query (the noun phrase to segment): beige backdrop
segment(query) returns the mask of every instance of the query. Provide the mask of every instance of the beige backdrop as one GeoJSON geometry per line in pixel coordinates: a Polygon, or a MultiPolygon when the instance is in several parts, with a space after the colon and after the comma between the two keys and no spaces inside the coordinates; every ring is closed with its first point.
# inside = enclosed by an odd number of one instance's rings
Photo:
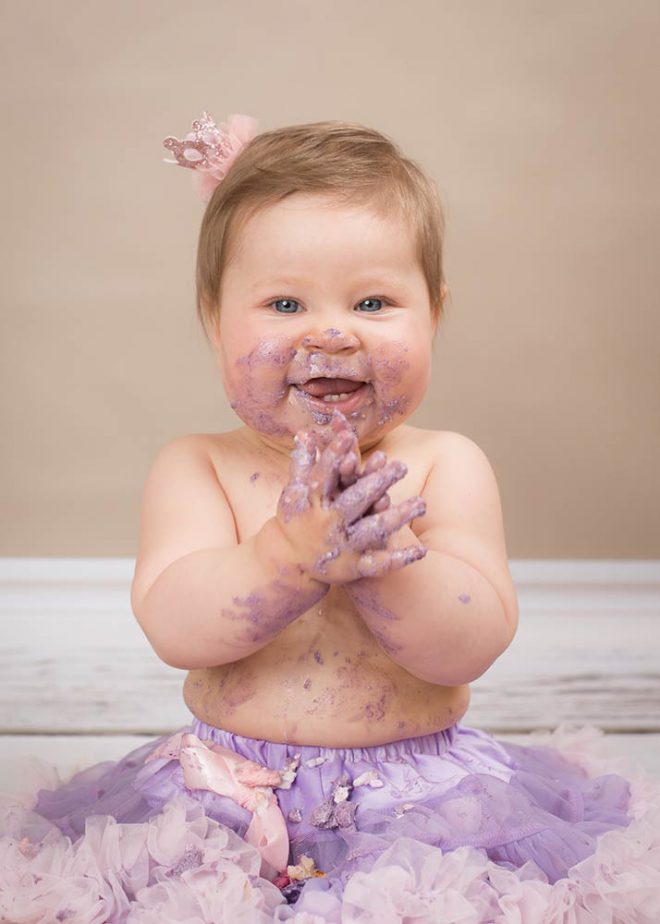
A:
{"type": "Polygon", "coordinates": [[[194,250],[201,211],[185,171],[162,164],[162,137],[183,134],[204,108],[219,121],[232,111],[253,114],[264,129],[302,121],[344,117],[381,128],[426,166],[439,184],[448,213],[447,271],[453,299],[436,345],[433,388],[415,421],[421,426],[465,432],[486,451],[499,479],[511,558],[660,558],[658,469],[660,396],[658,295],[660,210],[658,106],[660,3],[637,0],[482,0],[317,0],[90,2],[6,3],[1,61],[3,216],[2,554],[12,556],[134,556],[144,475],[159,444],[183,433],[220,430],[235,425],[193,311],[194,250]]]}

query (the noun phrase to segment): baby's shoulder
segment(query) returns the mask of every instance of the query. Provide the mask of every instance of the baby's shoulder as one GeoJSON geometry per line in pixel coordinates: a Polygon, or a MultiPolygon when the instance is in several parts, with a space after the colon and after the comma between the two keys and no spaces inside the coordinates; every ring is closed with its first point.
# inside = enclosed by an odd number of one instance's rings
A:
{"type": "Polygon", "coordinates": [[[389,447],[389,454],[407,457],[406,461],[411,460],[433,467],[440,464],[457,464],[470,458],[479,457],[485,458],[483,451],[470,437],[455,431],[426,429],[409,425],[401,428],[396,441],[389,447]]]}
{"type": "Polygon", "coordinates": [[[252,463],[259,453],[243,439],[239,430],[214,433],[191,433],[174,438],[168,445],[175,451],[184,454],[188,453],[192,456],[204,461],[212,467],[220,481],[230,478],[233,472],[242,471],[252,463]]]}

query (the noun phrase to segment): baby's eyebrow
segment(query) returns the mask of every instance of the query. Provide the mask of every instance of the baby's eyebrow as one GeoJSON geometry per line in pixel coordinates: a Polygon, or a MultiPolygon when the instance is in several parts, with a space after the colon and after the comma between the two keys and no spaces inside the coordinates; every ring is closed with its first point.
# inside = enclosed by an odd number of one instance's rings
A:
{"type": "MultiPolygon", "coordinates": [[[[367,273],[344,277],[342,283],[348,288],[359,286],[371,286],[407,288],[407,281],[404,276],[393,274],[389,270],[380,272],[371,268],[367,273]]],[[[259,291],[265,288],[280,287],[284,288],[313,283],[313,278],[306,276],[274,276],[264,278],[256,282],[251,288],[253,292],[259,291]]]]}
{"type": "Polygon", "coordinates": [[[294,287],[300,284],[305,284],[309,280],[305,277],[298,278],[294,277],[286,277],[274,276],[272,277],[266,277],[256,282],[251,288],[252,291],[257,291],[265,288],[274,287],[294,287]]]}

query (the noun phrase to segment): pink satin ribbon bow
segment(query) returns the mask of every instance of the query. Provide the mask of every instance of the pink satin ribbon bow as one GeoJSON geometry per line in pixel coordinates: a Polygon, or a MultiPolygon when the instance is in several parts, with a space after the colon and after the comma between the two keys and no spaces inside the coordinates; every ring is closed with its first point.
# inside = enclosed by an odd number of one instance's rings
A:
{"type": "Polygon", "coordinates": [[[145,762],[156,759],[179,760],[183,770],[185,785],[190,789],[208,790],[227,797],[253,813],[245,838],[246,842],[256,847],[261,852],[262,858],[278,872],[287,866],[289,851],[289,842],[287,826],[273,789],[281,785],[283,781],[281,773],[245,758],[228,749],[209,740],[203,740],[191,733],[179,732],[159,745],[146,757],[145,762]]]}

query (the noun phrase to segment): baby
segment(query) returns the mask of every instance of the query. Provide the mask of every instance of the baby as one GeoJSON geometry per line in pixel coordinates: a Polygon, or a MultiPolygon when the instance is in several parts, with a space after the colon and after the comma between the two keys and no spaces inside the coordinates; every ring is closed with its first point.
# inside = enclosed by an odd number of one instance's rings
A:
{"type": "Polygon", "coordinates": [[[430,377],[432,340],[442,313],[441,212],[420,173],[374,132],[322,123],[308,128],[302,145],[302,128],[259,135],[236,160],[208,209],[199,244],[199,298],[227,396],[244,425],[223,434],[196,434],[174,440],[160,450],[146,481],[132,603],[136,617],[158,655],[169,665],[189,670],[183,694],[192,713],[204,722],[243,735],[280,742],[338,747],[369,746],[436,732],[454,724],[468,709],[470,681],[481,675],[512,641],[517,621],[516,595],[509,572],[497,485],[486,456],[473,441],[455,432],[423,430],[407,423],[425,395],[430,377]]]}
{"type": "Polygon", "coordinates": [[[458,921],[542,924],[563,907],[574,921],[658,921],[660,905],[649,903],[643,919],[635,911],[657,883],[658,828],[629,826],[634,808],[628,779],[614,772],[593,779],[583,770],[584,744],[579,740],[573,762],[556,747],[509,744],[461,722],[469,704],[469,685],[511,644],[519,612],[509,570],[497,484],[485,454],[471,439],[454,432],[425,430],[408,424],[429,386],[432,344],[446,295],[442,266],[442,215],[434,185],[387,137],[360,125],[326,121],[256,134],[250,117],[233,116],[220,128],[206,114],[184,140],[165,140],[207,201],[198,248],[198,311],[218,362],[226,394],[243,425],[226,433],[183,436],[160,449],[146,480],[132,601],[136,617],[160,659],[187,672],[184,693],[192,724],[136,748],[120,760],[88,767],[54,790],[41,789],[31,812],[0,816],[0,851],[13,878],[0,897],[9,920],[102,920],[143,924],[170,921],[330,924],[458,921]],[[618,893],[611,856],[630,857],[623,899],[618,893]]]}

